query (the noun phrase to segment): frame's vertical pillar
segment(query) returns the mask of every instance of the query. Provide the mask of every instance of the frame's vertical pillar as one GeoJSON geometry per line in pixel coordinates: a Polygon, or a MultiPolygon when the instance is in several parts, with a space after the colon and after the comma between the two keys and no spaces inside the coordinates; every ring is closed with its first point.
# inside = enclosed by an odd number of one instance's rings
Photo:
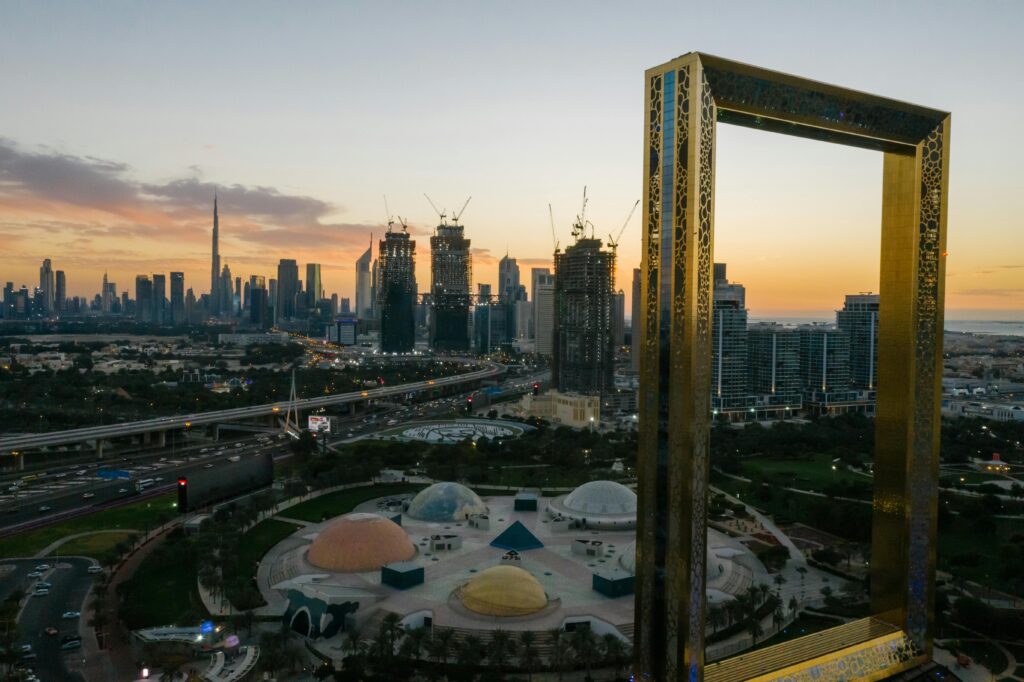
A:
{"type": "Polygon", "coordinates": [[[948,167],[949,116],[908,154],[887,152],[884,159],[879,330],[879,382],[877,396],[875,474],[871,580],[873,612],[904,630],[921,654],[931,655],[938,481],[948,167]]]}
{"type": "Polygon", "coordinates": [[[641,293],[643,317],[641,345],[639,488],[644,491],[638,502],[636,643],[638,674],[655,679],[701,679],[703,674],[706,546],[706,506],[709,468],[712,249],[714,169],[715,105],[698,56],[689,55],[647,74],[646,97],[645,231],[641,293]]]}

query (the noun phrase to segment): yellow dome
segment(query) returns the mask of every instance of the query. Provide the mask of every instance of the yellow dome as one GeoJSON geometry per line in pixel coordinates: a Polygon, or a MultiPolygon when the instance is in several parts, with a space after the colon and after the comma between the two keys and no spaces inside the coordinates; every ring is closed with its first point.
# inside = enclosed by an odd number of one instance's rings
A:
{"type": "Polygon", "coordinates": [[[318,568],[341,572],[359,572],[376,570],[389,563],[411,559],[415,554],[415,547],[401,527],[392,521],[376,514],[356,513],[343,516],[335,520],[320,532],[311,545],[307,555],[309,562],[318,568]]]}
{"type": "Polygon", "coordinates": [[[545,608],[547,604],[547,597],[542,587],[533,575],[522,569],[514,566],[500,565],[485,570],[464,585],[460,595],[463,605],[470,610],[480,614],[491,616],[521,616],[535,613],[545,608]]]}

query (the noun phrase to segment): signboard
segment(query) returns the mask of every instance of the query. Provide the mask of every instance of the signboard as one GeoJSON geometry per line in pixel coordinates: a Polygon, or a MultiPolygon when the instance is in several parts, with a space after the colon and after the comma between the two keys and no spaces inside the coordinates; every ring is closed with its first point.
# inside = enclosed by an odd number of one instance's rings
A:
{"type": "Polygon", "coordinates": [[[214,622],[207,620],[201,622],[200,627],[200,632],[203,634],[208,634],[214,632],[214,622]]]}
{"type": "Polygon", "coordinates": [[[331,430],[330,425],[330,417],[324,416],[308,416],[308,429],[312,432],[317,432],[330,433],[331,430]]]}

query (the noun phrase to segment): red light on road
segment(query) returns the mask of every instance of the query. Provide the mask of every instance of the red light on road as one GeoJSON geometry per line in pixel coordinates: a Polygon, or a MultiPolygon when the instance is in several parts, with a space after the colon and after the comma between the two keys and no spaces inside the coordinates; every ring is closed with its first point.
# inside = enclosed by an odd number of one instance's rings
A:
{"type": "Polygon", "coordinates": [[[178,485],[181,486],[186,486],[187,484],[187,479],[183,478],[179,478],[181,479],[178,479],[178,485]]]}

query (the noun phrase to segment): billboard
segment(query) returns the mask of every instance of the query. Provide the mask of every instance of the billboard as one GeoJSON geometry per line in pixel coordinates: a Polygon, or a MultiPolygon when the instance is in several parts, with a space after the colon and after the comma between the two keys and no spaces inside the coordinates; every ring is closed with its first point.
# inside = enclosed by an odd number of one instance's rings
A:
{"type": "Polygon", "coordinates": [[[242,455],[238,461],[219,461],[212,468],[193,469],[178,478],[178,513],[185,513],[265,487],[270,486],[273,480],[273,457],[268,451],[250,455],[242,455]]]}
{"type": "Polygon", "coordinates": [[[327,433],[331,433],[331,426],[330,422],[331,418],[327,416],[308,416],[308,430],[315,433],[320,432],[327,433]]]}

